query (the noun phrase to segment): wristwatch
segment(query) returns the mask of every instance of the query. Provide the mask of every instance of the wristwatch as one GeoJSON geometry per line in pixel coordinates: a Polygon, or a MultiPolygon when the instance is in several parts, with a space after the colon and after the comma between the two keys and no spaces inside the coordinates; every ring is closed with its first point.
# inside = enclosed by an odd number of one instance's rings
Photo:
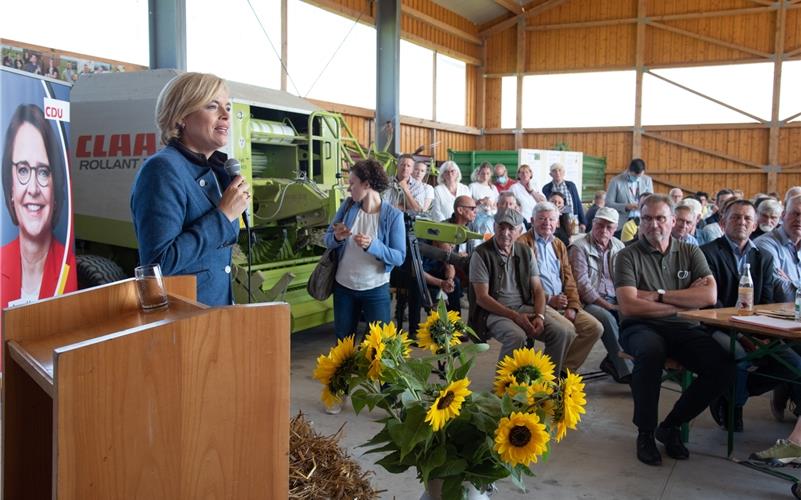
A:
{"type": "Polygon", "coordinates": [[[660,303],[664,303],[664,296],[666,292],[664,289],[659,289],[657,290],[658,296],[658,302],[660,303]]]}
{"type": "Polygon", "coordinates": [[[536,313],[535,316],[543,320],[543,322],[545,321],[545,317],[544,314],[540,313],[536,313]]]}

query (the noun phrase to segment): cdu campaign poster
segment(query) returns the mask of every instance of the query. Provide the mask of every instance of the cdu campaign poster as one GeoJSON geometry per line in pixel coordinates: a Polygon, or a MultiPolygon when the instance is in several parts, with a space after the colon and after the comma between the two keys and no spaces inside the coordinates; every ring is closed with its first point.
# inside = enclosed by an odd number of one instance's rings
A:
{"type": "Polygon", "coordinates": [[[4,67],[0,71],[0,148],[3,201],[0,205],[0,294],[3,308],[17,306],[76,290],[77,278],[75,264],[72,204],[68,163],[69,137],[69,93],[71,85],[52,79],[4,67]]]}

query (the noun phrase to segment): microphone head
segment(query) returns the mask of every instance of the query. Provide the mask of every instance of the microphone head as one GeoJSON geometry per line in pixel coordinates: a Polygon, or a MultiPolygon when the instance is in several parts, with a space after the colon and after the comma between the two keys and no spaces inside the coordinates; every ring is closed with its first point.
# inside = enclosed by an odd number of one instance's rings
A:
{"type": "Polygon", "coordinates": [[[227,174],[232,177],[235,177],[240,174],[241,168],[241,164],[237,159],[233,158],[228,158],[224,164],[224,168],[227,174]]]}

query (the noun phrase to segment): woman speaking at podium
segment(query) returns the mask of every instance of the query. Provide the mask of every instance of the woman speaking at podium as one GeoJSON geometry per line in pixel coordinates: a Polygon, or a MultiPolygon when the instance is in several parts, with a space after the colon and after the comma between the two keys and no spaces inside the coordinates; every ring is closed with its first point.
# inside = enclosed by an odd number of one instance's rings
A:
{"type": "Polygon", "coordinates": [[[223,80],[211,74],[185,73],[170,80],[157,98],[156,121],[165,147],[147,160],[139,171],[132,190],[131,205],[141,264],[159,263],[165,275],[196,275],[197,300],[211,306],[232,304],[231,263],[232,245],[236,243],[239,230],[238,218],[244,212],[250,196],[249,186],[241,176],[231,178],[224,170],[226,155],[217,150],[228,143],[231,105],[227,86],[223,80]]]}

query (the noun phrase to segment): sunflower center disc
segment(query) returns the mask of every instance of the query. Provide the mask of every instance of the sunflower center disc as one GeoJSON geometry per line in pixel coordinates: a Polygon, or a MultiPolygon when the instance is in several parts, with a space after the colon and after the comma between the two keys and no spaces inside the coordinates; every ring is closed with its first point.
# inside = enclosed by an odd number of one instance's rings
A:
{"type": "Polygon", "coordinates": [[[449,391],[445,396],[441,398],[437,405],[437,409],[441,410],[448,407],[454,399],[454,393],[449,391]]]}
{"type": "Polygon", "coordinates": [[[509,433],[509,441],[513,446],[518,447],[522,447],[526,446],[529,442],[531,438],[531,432],[527,426],[514,426],[509,433]]]}

